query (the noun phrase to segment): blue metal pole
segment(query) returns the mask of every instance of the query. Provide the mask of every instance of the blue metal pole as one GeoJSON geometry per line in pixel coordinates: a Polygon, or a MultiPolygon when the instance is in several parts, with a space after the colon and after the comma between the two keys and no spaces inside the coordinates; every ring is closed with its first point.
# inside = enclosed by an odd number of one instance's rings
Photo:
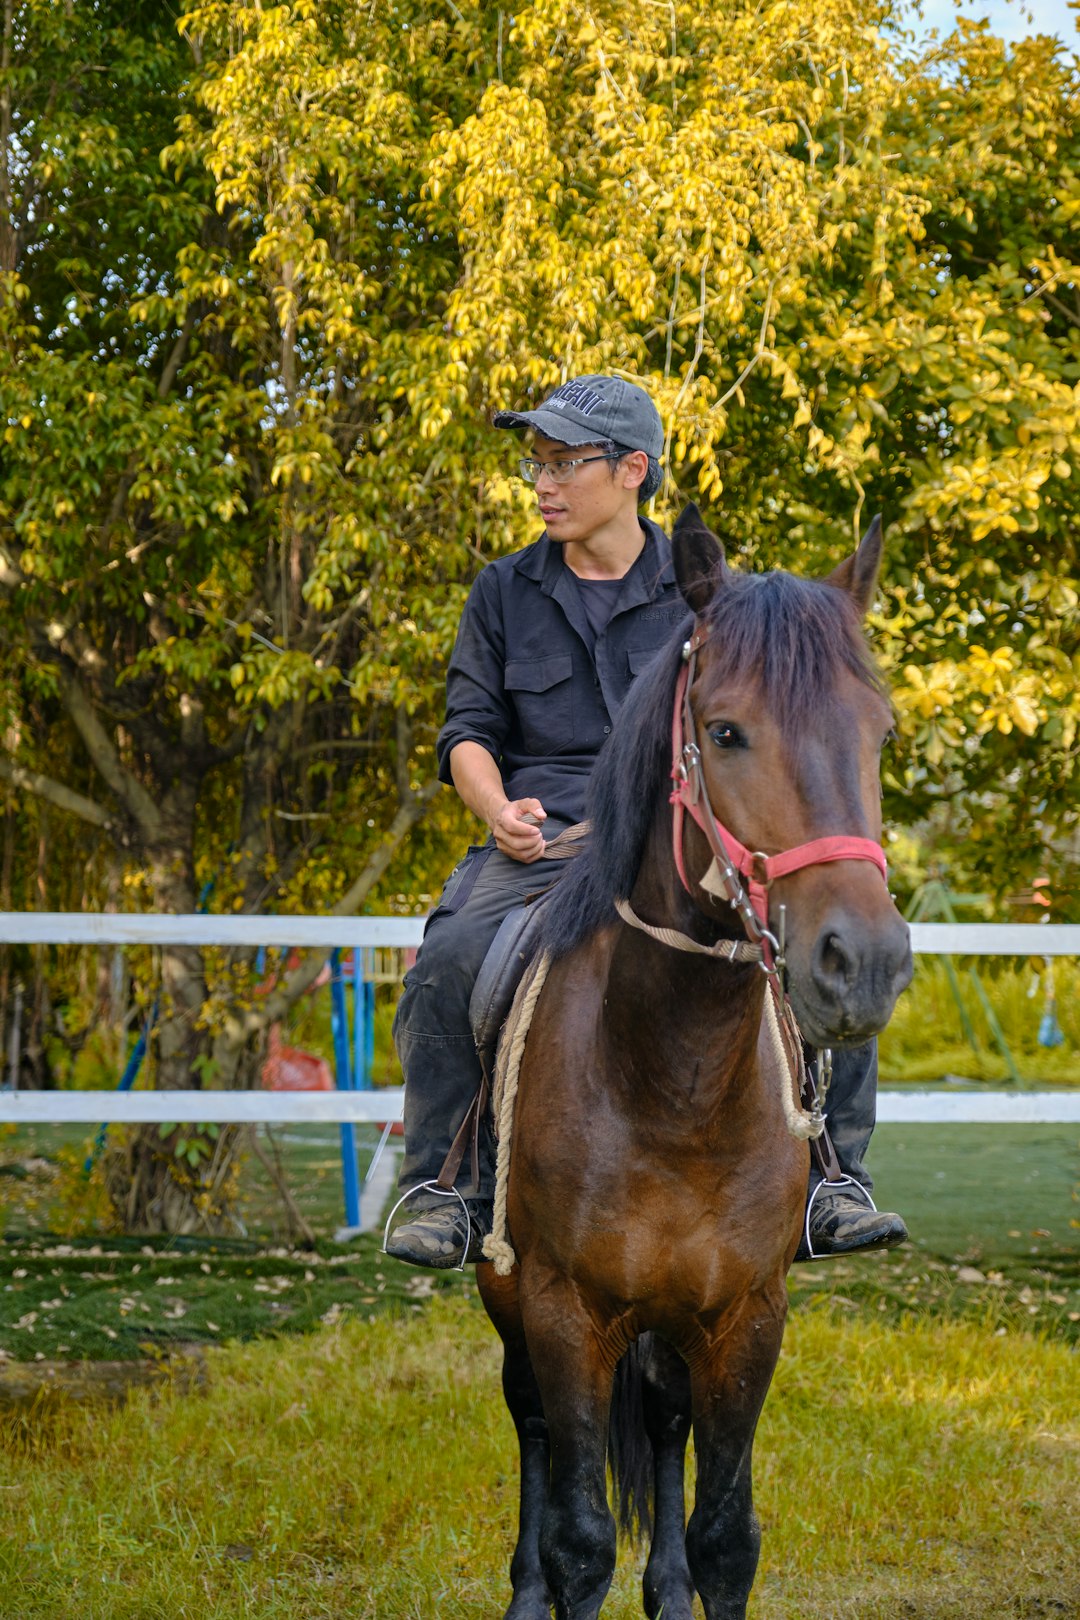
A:
{"type": "Polygon", "coordinates": [[[353,955],[354,1024],[353,1029],[353,1069],[356,1089],[371,1089],[371,1071],[367,1058],[367,1003],[365,978],[366,954],[360,947],[355,947],[353,955]]]}
{"type": "MultiPolygon", "coordinates": [[[[149,1038],[160,1008],[160,995],[155,1000],[141,1033],[130,1055],[117,1088],[121,1092],[131,1090],[137,1078],[147,1049],[149,1038]]],[[[90,1153],[84,1163],[84,1173],[89,1177],[95,1161],[104,1148],[107,1130],[107,1124],[102,1124],[99,1128],[90,1153]]]]}
{"type": "MultiPolygon", "coordinates": [[[[353,1089],[350,1059],[350,1048],[345,984],[341,964],[340,952],[336,950],[331,955],[331,998],[332,1028],[335,1056],[335,1072],[338,1089],[353,1089]]],[[[360,1227],[360,1185],[354,1126],[350,1123],[344,1123],[340,1126],[346,1226],[356,1228],[360,1227]]]]}
{"type": "Polygon", "coordinates": [[[373,1087],[375,1044],[375,987],[373,973],[364,980],[365,1032],[366,1036],[364,1077],[365,1085],[369,1088],[373,1087]]]}

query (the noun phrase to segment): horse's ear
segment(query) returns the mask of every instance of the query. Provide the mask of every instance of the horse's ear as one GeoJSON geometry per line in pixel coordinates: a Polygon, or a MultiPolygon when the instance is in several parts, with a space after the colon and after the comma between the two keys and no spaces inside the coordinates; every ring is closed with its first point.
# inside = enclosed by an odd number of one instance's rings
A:
{"type": "Polygon", "coordinates": [[[672,535],[673,558],[678,586],[686,602],[696,615],[704,613],[718,591],[726,582],[729,574],[722,544],[706,526],[696,505],[691,502],[683,509],[675,523],[672,535]]]}
{"type": "Polygon", "coordinates": [[[853,597],[861,615],[865,615],[873,601],[883,549],[883,532],[880,514],[874,516],[857,549],[826,577],[824,583],[846,591],[853,597]]]}

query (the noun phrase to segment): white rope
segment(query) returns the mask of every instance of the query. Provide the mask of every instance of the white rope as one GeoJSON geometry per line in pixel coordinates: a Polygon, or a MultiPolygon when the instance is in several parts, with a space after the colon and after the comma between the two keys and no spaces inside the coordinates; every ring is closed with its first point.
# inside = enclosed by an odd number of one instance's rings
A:
{"type": "Polygon", "coordinates": [[[545,952],[534,964],[519,986],[507,1020],[506,1037],[500,1044],[497,1058],[493,1097],[493,1106],[497,1137],[496,1181],[492,1230],[483,1242],[483,1253],[500,1276],[508,1276],[516,1261],[516,1254],[509,1240],[507,1218],[507,1194],[514,1113],[522,1057],[537,1002],[551,964],[550,954],[545,952]]]}
{"type": "Polygon", "coordinates": [[[781,1096],[786,1126],[791,1136],[798,1140],[810,1140],[820,1138],[826,1126],[822,1114],[808,1114],[797,1101],[792,1066],[783,1042],[775,1000],[770,988],[766,990],[765,1000],[764,1025],[770,1050],[781,1077],[781,1096]]]}

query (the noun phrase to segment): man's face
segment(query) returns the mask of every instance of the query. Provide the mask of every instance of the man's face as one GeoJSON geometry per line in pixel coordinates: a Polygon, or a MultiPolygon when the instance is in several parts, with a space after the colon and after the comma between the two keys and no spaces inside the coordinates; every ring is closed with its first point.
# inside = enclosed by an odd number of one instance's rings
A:
{"type": "Polygon", "coordinates": [[[568,483],[558,483],[546,472],[539,473],[535,486],[539,511],[550,539],[557,542],[585,541],[614,520],[637,512],[637,491],[647,471],[647,458],[643,452],[634,452],[619,461],[589,458],[604,456],[600,445],[569,446],[536,434],[531,449],[532,457],[546,465],[586,460],[589,464],[576,466],[568,483]]]}

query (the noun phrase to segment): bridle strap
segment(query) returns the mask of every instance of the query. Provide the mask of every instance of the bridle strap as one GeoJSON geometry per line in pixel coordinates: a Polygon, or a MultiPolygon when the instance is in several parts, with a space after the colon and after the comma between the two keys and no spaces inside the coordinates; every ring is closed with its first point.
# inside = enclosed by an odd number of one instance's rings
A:
{"type": "Polygon", "coordinates": [[[672,767],[673,855],[679,877],[688,895],[694,893],[686,872],[683,851],[684,813],[690,814],[707,839],[714,860],[699,886],[726,899],[739,914],[750,941],[760,944],[781,1034],[806,1114],[820,1121],[820,1135],[809,1144],[824,1179],[832,1184],[845,1179],[824,1122],[823,1101],[805,1063],[802,1039],[783,985],[781,952],[769,928],[768,891],[774,880],[810,866],[845,860],[867,860],[876,866],[887,883],[887,861],[879,843],[863,837],[836,835],[811,840],[775,855],[750,850],[717,820],[708,796],[690,698],[697,653],[711,633],[706,623],[698,619],[683,649],[684,666],[676,683],[672,727],[672,767]]]}

